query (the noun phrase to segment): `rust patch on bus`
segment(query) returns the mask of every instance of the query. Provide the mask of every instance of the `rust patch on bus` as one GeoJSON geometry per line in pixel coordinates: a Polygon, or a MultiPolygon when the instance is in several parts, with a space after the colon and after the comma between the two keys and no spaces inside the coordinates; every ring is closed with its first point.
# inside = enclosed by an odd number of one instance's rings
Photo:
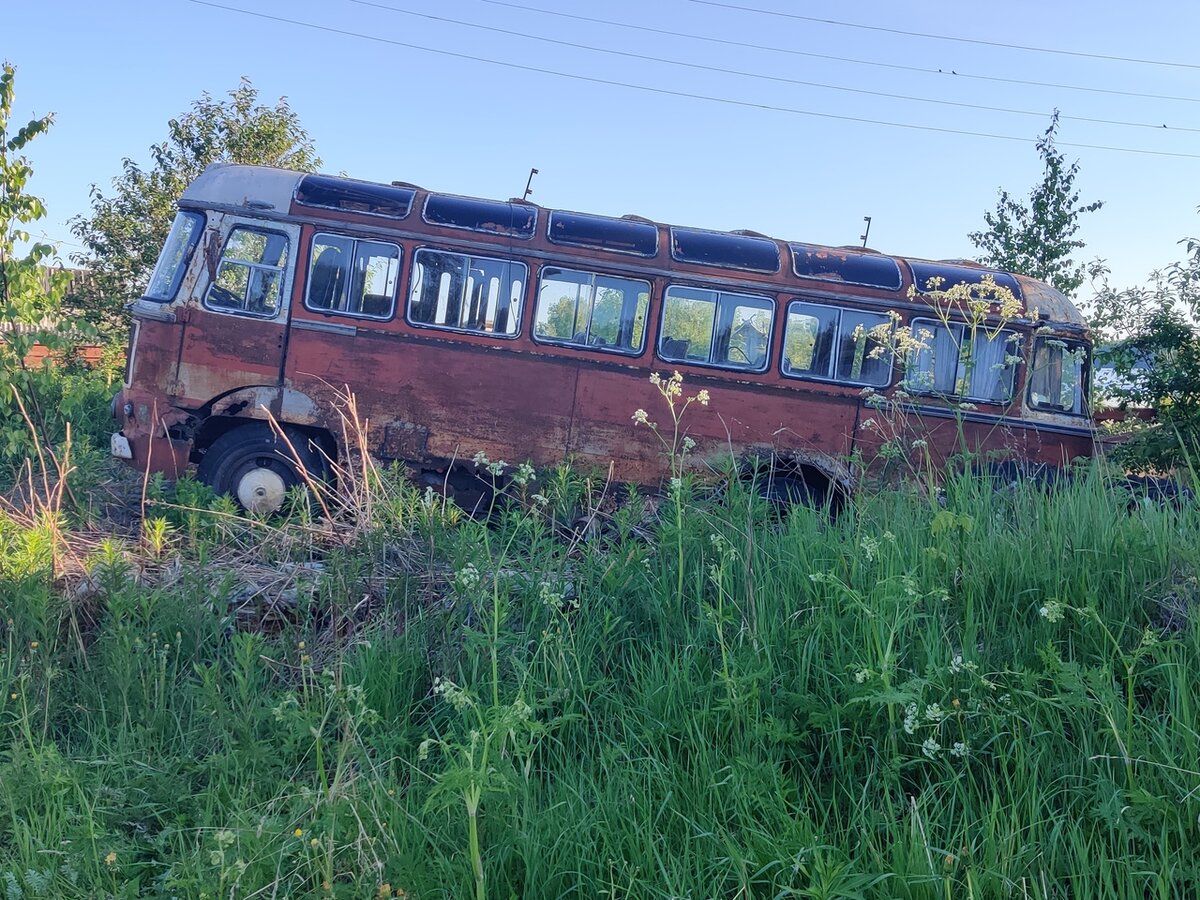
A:
{"type": "Polygon", "coordinates": [[[382,439],[379,445],[379,456],[391,460],[421,460],[425,459],[429,430],[419,424],[404,422],[388,423],[384,428],[382,439]]]}

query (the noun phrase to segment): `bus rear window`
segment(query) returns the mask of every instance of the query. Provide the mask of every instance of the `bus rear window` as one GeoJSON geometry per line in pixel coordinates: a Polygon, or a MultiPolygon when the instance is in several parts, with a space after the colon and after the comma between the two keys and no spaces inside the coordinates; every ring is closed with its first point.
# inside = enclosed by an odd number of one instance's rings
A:
{"type": "Polygon", "coordinates": [[[1087,348],[1082,344],[1051,338],[1038,338],[1035,343],[1033,358],[1029,376],[1029,404],[1035,409],[1052,411],[1075,415],[1084,415],[1086,411],[1087,377],[1088,367],[1087,348]]]}
{"type": "Polygon", "coordinates": [[[205,220],[203,215],[193,212],[179,212],[175,219],[150,281],[145,295],[146,299],[167,303],[174,299],[192,253],[203,230],[205,220]]]}

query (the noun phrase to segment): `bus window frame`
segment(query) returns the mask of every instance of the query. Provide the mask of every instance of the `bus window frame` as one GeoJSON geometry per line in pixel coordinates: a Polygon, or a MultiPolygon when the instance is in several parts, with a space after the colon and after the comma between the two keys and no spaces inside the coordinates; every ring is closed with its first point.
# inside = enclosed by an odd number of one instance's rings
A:
{"type": "MultiPolygon", "coordinates": [[[[546,262],[539,267],[534,293],[534,302],[530,322],[530,337],[534,344],[618,355],[628,358],[640,358],[645,354],[649,340],[654,282],[648,277],[644,279],[594,270],[575,268],[553,262],[546,262]],[[537,334],[537,321],[543,282],[547,269],[592,275],[592,291],[595,292],[595,278],[604,277],[641,283],[646,286],[646,304],[642,338],[639,348],[623,349],[618,345],[581,343],[570,338],[561,339],[549,338],[537,334]]],[[[592,301],[593,314],[595,307],[595,297],[592,301]]],[[[589,315],[589,332],[592,319],[589,315]]]]}
{"type": "Polygon", "coordinates": [[[379,322],[389,322],[395,320],[404,273],[404,247],[399,242],[330,231],[314,231],[309,241],[304,291],[303,305],[305,310],[325,316],[341,316],[379,322]],[[351,267],[358,255],[358,246],[363,243],[371,243],[393,247],[397,250],[395,284],[390,297],[391,303],[387,315],[375,315],[347,310],[329,309],[311,305],[309,302],[312,284],[312,273],[315,263],[313,253],[317,240],[323,236],[352,241],[353,248],[351,267]]]}
{"type": "Polygon", "coordinates": [[[282,314],[286,316],[290,302],[296,262],[299,228],[295,232],[279,227],[266,227],[257,220],[232,219],[227,221],[228,229],[222,242],[221,251],[212,274],[204,288],[201,303],[206,311],[217,314],[261,321],[278,321],[282,314]],[[250,263],[240,260],[234,261],[253,269],[278,269],[280,273],[279,303],[271,314],[256,313],[245,310],[211,304],[209,298],[218,276],[231,238],[239,229],[261,234],[283,237],[287,242],[287,259],[283,266],[268,266],[261,263],[250,263]]]}
{"type": "Polygon", "coordinates": [[[774,337],[778,307],[777,299],[769,295],[752,294],[699,284],[672,282],[665,285],[662,290],[657,325],[658,332],[653,355],[661,361],[677,365],[693,366],[729,372],[761,375],[770,371],[772,362],[774,337]],[[720,320],[721,302],[720,298],[725,295],[763,301],[769,306],[770,329],[766,337],[764,359],[761,367],[755,368],[725,363],[704,362],[688,358],[673,359],[663,355],[662,348],[665,335],[665,318],[672,288],[706,291],[718,295],[710,340],[710,358],[717,339],[717,326],[720,320]]]}
{"type": "MultiPolygon", "coordinates": [[[[897,355],[891,347],[886,348],[890,363],[887,367],[887,377],[883,382],[853,381],[837,376],[839,343],[842,333],[842,319],[845,312],[879,316],[886,321],[891,321],[888,313],[857,307],[821,303],[801,298],[792,298],[785,307],[778,368],[781,376],[790,379],[828,384],[835,384],[859,387],[869,387],[877,390],[888,389],[896,382],[896,363],[897,355]],[[834,310],[837,314],[833,346],[831,350],[829,365],[830,376],[822,376],[808,373],[788,372],[784,365],[785,359],[784,350],[786,346],[789,319],[796,305],[834,310]]],[[[890,334],[894,334],[894,324],[890,330],[890,334]]]]}
{"type": "Polygon", "coordinates": [[[529,276],[530,266],[526,262],[498,256],[489,256],[477,255],[471,252],[445,248],[434,245],[423,245],[413,248],[407,272],[406,291],[404,298],[404,321],[411,327],[424,330],[514,341],[522,337],[524,332],[525,311],[529,304],[528,299],[530,284],[529,276]],[[517,315],[517,330],[511,334],[502,332],[477,330],[462,327],[415,321],[411,318],[412,294],[416,280],[416,269],[421,252],[428,252],[454,255],[464,257],[469,261],[477,258],[483,260],[519,266],[525,271],[520,297],[521,307],[517,315]]]}

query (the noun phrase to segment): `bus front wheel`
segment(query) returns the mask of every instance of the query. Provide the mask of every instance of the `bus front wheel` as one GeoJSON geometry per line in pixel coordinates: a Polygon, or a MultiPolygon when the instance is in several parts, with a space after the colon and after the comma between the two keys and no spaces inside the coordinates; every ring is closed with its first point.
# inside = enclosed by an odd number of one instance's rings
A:
{"type": "Polygon", "coordinates": [[[215,440],[205,453],[198,466],[197,474],[200,481],[208,485],[219,495],[231,495],[246,511],[260,515],[268,515],[282,508],[288,490],[302,483],[300,464],[315,478],[323,469],[323,460],[304,435],[290,433],[287,440],[265,423],[253,423],[227,431],[215,440]]]}

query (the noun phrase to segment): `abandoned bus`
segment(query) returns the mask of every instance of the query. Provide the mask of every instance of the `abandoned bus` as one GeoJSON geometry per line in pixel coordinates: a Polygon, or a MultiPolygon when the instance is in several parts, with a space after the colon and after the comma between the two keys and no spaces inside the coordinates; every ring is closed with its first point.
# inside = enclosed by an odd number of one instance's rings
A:
{"type": "Polygon", "coordinates": [[[1067,298],[1044,283],[962,262],[936,262],[777,240],[752,232],[727,233],[538,207],[528,202],[477,199],[391,184],[241,165],[213,165],[188,188],[145,294],[134,303],[124,387],[113,404],[122,429],[113,435],[113,454],[173,478],[195,461],[200,479],[254,511],[272,511],[300,476],[269,420],[285,431],[303,463],[316,471],[341,452],[337,397],[353,393],[373,454],[404,463],[438,484],[476,454],[545,466],[569,459],[610,469],[617,481],[652,485],[669,471],[660,440],[631,417],[640,408],[659,421],[667,416],[650,374],[681,372],[687,393],[707,390],[711,403],[689,407],[685,424],[695,466],[733,457],[754,459],[816,496],[845,496],[861,474],[849,461],[877,458],[883,437],[869,426],[883,397],[909,422],[921,422],[920,444],[944,456],[961,448],[1022,462],[1055,464],[1093,452],[1093,429],[1087,406],[1090,344],[1084,320],[1067,298]],[[983,311],[987,328],[975,329],[926,286],[985,283],[1018,301],[1002,319],[994,306],[983,311]],[[924,338],[903,348],[885,336],[894,327],[924,338]]]}

